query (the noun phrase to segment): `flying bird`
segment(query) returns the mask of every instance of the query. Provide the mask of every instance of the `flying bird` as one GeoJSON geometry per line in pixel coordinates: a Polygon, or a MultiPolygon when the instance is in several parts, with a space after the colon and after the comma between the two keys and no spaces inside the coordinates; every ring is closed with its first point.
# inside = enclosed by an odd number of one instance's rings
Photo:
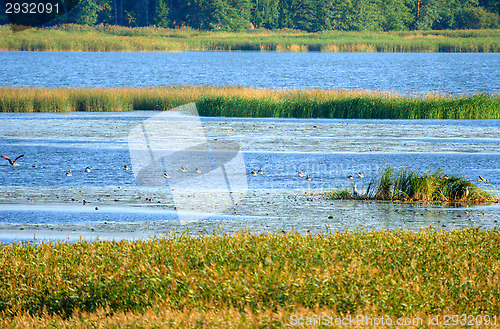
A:
{"type": "Polygon", "coordinates": [[[16,161],[20,158],[24,156],[25,155],[21,155],[17,157],[13,160],[10,159],[10,157],[2,155],[1,158],[5,159],[9,161],[9,165],[12,166],[19,166],[19,164],[16,164],[16,161]]]}
{"type": "Polygon", "coordinates": [[[489,180],[482,177],[483,176],[477,176],[479,177],[478,181],[483,182],[488,182],[489,180]]]}

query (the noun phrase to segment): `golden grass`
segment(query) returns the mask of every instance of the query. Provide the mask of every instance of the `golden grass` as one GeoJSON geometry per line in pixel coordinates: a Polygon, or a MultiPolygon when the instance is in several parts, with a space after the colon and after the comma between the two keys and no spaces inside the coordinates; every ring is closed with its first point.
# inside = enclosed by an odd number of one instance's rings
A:
{"type": "Polygon", "coordinates": [[[0,26],[0,50],[69,51],[105,51],[122,52],[126,51],[141,52],[214,51],[266,51],[289,52],[325,51],[340,52],[500,52],[500,30],[466,30],[379,32],[353,32],[327,31],[312,33],[287,29],[283,30],[255,30],[239,32],[209,31],[199,31],[187,28],[179,29],[171,29],[152,27],[129,28],[125,27],[100,25],[91,27],[69,24],[55,27],[30,29],[14,34],[8,25],[0,26]]]}
{"type": "Polygon", "coordinates": [[[163,327],[170,324],[174,327],[285,327],[290,324],[290,316],[305,317],[363,315],[397,317],[423,317],[449,314],[500,315],[500,230],[467,229],[446,231],[429,228],[418,232],[402,230],[384,231],[327,232],[316,235],[301,235],[296,233],[255,235],[243,232],[234,235],[218,234],[201,237],[193,237],[185,234],[144,241],[49,243],[37,245],[20,244],[0,246],[0,327],[13,328],[59,327],[88,328],[95,324],[105,327],[163,327]]]}
{"type": "Polygon", "coordinates": [[[500,119],[500,94],[494,95],[479,94],[475,95],[454,96],[432,93],[416,96],[405,96],[392,92],[353,90],[273,90],[237,87],[189,86],[173,86],[167,87],[117,88],[20,88],[0,87],[0,112],[58,112],[81,111],[120,111],[143,110],[168,110],[195,101],[200,114],[204,116],[251,117],[321,118],[432,119],[500,119]]]}

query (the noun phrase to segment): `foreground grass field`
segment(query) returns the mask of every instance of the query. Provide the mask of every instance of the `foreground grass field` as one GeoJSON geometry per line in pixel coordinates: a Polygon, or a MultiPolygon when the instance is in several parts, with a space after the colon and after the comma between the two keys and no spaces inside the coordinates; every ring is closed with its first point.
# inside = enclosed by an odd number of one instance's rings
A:
{"type": "Polygon", "coordinates": [[[235,87],[187,87],[178,86],[174,87],[142,88],[93,88],[87,89],[65,88],[14,88],[0,87],[0,112],[43,112],[167,110],[195,101],[201,116],[252,117],[319,118],[407,119],[500,119],[500,94],[492,95],[480,94],[474,95],[454,96],[439,94],[431,94],[414,96],[404,96],[396,93],[336,90],[270,90],[235,87]]]}
{"type": "Polygon", "coordinates": [[[316,235],[302,235],[293,233],[256,235],[243,232],[235,235],[219,234],[197,237],[185,234],[144,241],[49,243],[37,245],[0,245],[0,328],[58,327],[91,328],[98,320],[102,327],[139,327],[143,328],[166,327],[286,327],[299,318],[327,316],[338,317],[365,315],[395,319],[402,317],[427,319],[431,316],[452,314],[488,317],[491,321],[500,314],[500,230],[470,229],[445,231],[429,228],[419,232],[403,231],[380,231],[332,232],[316,235]]]}
{"type": "Polygon", "coordinates": [[[349,32],[331,31],[312,33],[293,30],[270,31],[266,30],[254,30],[234,33],[211,31],[199,31],[190,29],[138,28],[130,28],[115,26],[93,26],[66,25],[49,28],[31,29],[18,33],[12,33],[9,25],[0,26],[0,50],[52,51],[105,51],[128,52],[205,51],[257,51],[302,52],[312,51],[329,52],[500,52],[500,30],[455,30],[433,31],[375,32],[349,32]]]}

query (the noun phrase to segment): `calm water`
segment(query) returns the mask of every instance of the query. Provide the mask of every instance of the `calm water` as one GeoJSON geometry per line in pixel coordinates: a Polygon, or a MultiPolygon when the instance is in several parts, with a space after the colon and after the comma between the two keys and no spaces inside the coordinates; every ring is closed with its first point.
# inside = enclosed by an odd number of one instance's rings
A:
{"type": "Polygon", "coordinates": [[[101,53],[43,52],[4,52],[0,53],[1,69],[0,86],[79,87],[153,86],[178,84],[187,85],[237,85],[262,88],[289,88],[360,89],[394,91],[405,93],[440,92],[456,94],[485,92],[494,93],[500,91],[500,54],[492,53],[325,53],[272,53],[250,52],[195,52],[173,53],[101,53]]]}
{"type": "MultiPolygon", "coordinates": [[[[333,201],[313,195],[333,187],[343,188],[352,183],[346,177],[363,171],[365,179],[354,179],[361,190],[387,164],[422,171],[442,170],[449,174],[463,176],[477,183],[479,174],[490,181],[483,186],[498,195],[500,188],[500,120],[337,120],[202,118],[207,140],[228,140],[240,144],[246,172],[242,174],[248,185],[247,194],[233,207],[226,207],[202,220],[190,221],[179,220],[169,185],[153,188],[141,187],[136,182],[132,171],[123,170],[123,165],[131,165],[127,136],[133,127],[157,113],[153,112],[126,113],[0,114],[0,153],[12,156],[23,154],[18,167],[8,166],[5,160],[0,161],[0,242],[26,239],[139,238],[188,230],[195,234],[222,230],[232,232],[244,229],[255,232],[277,231],[324,232],[325,228],[347,230],[362,226],[369,229],[439,227],[447,229],[476,226],[484,228],[498,227],[500,209],[499,205],[456,208],[382,203],[333,201]],[[311,175],[311,182],[297,176],[299,170],[311,175]],[[265,174],[254,176],[248,173],[260,168],[265,174]],[[70,178],[65,173],[70,170],[74,173],[70,178]],[[84,172],[88,165],[93,172],[84,172]]],[[[495,93],[500,90],[500,54],[286,53],[223,52],[135,53],[0,52],[0,86],[77,87],[155,86],[179,84],[188,85],[235,85],[270,88],[287,88],[366,89],[418,94],[431,91],[455,94],[484,92],[495,93]]],[[[203,194],[193,190],[193,202],[203,194]]]]}
{"type": "MultiPolygon", "coordinates": [[[[257,232],[283,230],[323,232],[326,226],[338,230],[353,229],[360,226],[368,228],[403,228],[418,229],[429,225],[450,228],[477,226],[488,228],[496,227],[500,217],[500,206],[475,206],[466,208],[332,201],[311,195],[335,187],[343,188],[352,183],[346,177],[363,171],[366,179],[354,179],[361,189],[371,179],[376,178],[385,164],[425,171],[441,169],[449,174],[464,176],[476,183],[479,175],[489,179],[484,187],[498,194],[500,187],[500,120],[375,120],[202,118],[207,139],[228,139],[241,144],[249,192],[236,206],[199,221],[179,222],[168,186],[149,188],[138,186],[131,171],[123,170],[123,165],[131,165],[127,137],[132,127],[158,113],[137,111],[128,113],[0,114],[0,153],[12,156],[23,154],[18,167],[7,166],[7,161],[0,162],[0,241],[38,237],[48,238],[72,236],[121,238],[140,237],[186,230],[196,233],[211,232],[222,224],[225,231],[251,230],[257,232]],[[297,176],[299,170],[312,176],[311,182],[297,176]],[[264,169],[264,175],[252,176],[249,171],[264,169]],[[74,173],[70,178],[64,174],[70,170],[74,173]],[[84,172],[88,165],[93,172],[84,172]],[[34,163],[40,168],[31,168],[34,163]]],[[[193,196],[200,192],[193,189],[193,196]]]]}

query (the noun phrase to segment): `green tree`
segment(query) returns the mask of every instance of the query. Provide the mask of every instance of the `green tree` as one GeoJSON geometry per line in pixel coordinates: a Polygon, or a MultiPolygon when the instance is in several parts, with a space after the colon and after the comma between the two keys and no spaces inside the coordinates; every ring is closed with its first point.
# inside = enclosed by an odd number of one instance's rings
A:
{"type": "Polygon", "coordinates": [[[94,0],[81,0],[76,7],[67,14],[67,17],[63,18],[64,20],[78,24],[87,25],[94,25],[100,23],[98,19],[100,15],[111,11],[112,8],[110,2],[106,1],[94,0]]]}
{"type": "Polygon", "coordinates": [[[169,12],[169,8],[165,4],[164,0],[157,0],[155,6],[153,20],[152,19],[153,24],[159,27],[168,27],[169,21],[168,16],[169,12]]]}
{"type": "Polygon", "coordinates": [[[454,27],[457,29],[474,29],[497,28],[500,26],[499,21],[499,15],[492,13],[487,12],[484,8],[480,7],[472,8],[474,7],[468,7],[470,8],[465,8],[457,12],[455,16],[455,22],[454,27]]]}

